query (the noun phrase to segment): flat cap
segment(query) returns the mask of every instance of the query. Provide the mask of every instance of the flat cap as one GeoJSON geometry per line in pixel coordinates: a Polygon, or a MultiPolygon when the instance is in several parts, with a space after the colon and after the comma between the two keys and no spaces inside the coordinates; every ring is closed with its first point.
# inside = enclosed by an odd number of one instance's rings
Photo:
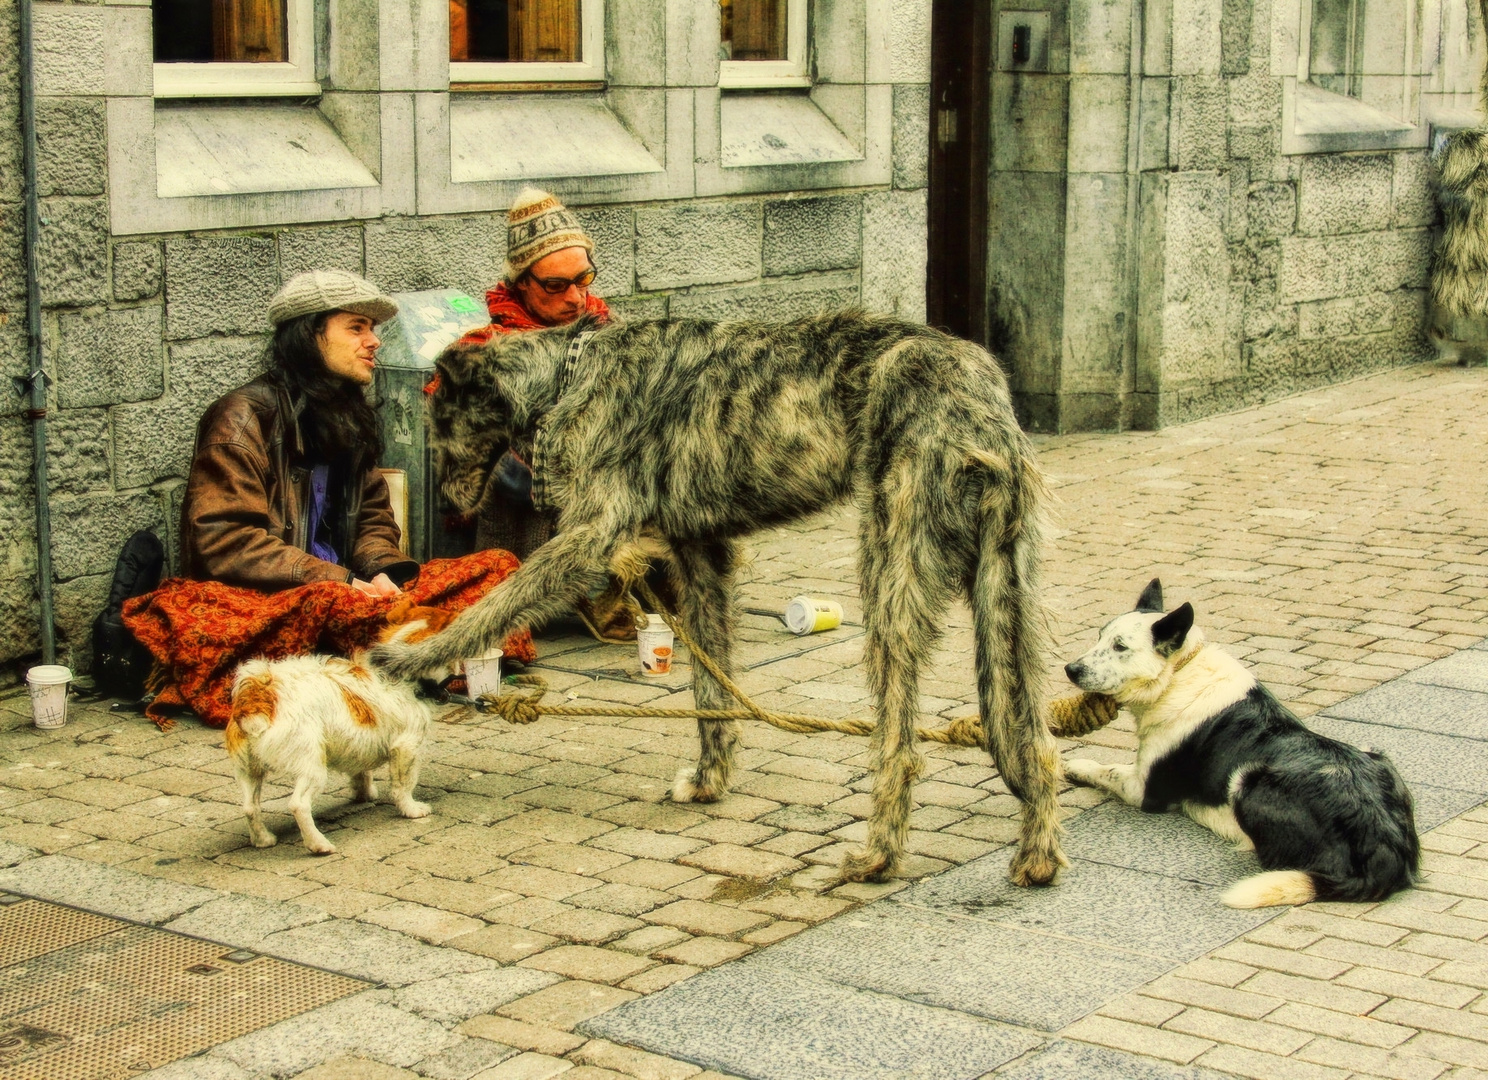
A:
{"type": "Polygon", "coordinates": [[[370,282],[350,272],[339,270],[314,270],[298,274],[285,283],[269,302],[268,313],[270,322],[275,326],[301,316],[331,311],[346,311],[367,316],[377,323],[386,322],[398,313],[397,304],[370,282]]]}

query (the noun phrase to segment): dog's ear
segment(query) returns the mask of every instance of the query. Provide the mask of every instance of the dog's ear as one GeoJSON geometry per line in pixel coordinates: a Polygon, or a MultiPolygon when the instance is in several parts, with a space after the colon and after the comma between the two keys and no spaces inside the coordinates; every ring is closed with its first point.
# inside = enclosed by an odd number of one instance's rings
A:
{"type": "Polygon", "coordinates": [[[492,336],[483,328],[467,335],[449,347],[437,357],[435,363],[442,384],[449,386],[462,386],[471,380],[475,371],[481,364],[492,336]]]}
{"type": "Polygon", "coordinates": [[[1160,656],[1170,656],[1181,648],[1189,631],[1193,626],[1195,615],[1192,605],[1187,602],[1152,625],[1153,645],[1160,656]]]}
{"type": "Polygon", "coordinates": [[[1144,589],[1138,599],[1134,610],[1138,612],[1151,613],[1158,613],[1164,611],[1162,586],[1159,578],[1153,578],[1144,589]]]}

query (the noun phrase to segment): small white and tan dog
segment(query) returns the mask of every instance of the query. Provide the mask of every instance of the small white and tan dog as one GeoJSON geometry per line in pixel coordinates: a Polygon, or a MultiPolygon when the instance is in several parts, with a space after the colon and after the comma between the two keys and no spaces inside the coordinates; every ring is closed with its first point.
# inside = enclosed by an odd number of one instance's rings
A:
{"type": "MultiPolygon", "coordinates": [[[[351,659],[313,654],[272,661],[252,660],[240,665],[234,681],[231,716],[225,731],[227,749],[240,784],[252,843],[257,847],[273,846],[278,838],[262,823],[261,796],[264,780],[270,773],[294,779],[289,805],[306,847],[314,854],[332,854],[336,847],[318,830],[312,815],[313,800],[326,786],[328,769],[350,775],[356,799],[371,801],[377,797],[372,770],[385,764],[389,767],[392,799],[400,814],[411,819],[429,815],[431,807],[414,799],[421,750],[433,714],[411,683],[393,679],[363,663],[360,654],[351,659]]],[[[405,599],[392,608],[380,640],[412,643],[441,631],[454,617],[446,611],[415,606],[405,599]]]]}

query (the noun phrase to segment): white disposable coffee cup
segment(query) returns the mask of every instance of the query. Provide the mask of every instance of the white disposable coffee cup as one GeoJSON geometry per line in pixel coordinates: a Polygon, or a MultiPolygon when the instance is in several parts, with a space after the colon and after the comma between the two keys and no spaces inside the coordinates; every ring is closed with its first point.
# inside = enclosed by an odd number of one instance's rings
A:
{"type": "Polygon", "coordinates": [[[801,595],[792,599],[785,609],[784,620],[788,628],[797,635],[805,635],[838,627],[842,622],[843,610],[839,603],[801,595]]]}
{"type": "Polygon", "coordinates": [[[467,688],[467,696],[472,699],[499,692],[501,676],[500,671],[503,650],[496,647],[487,651],[482,657],[466,659],[463,663],[467,688]]]}
{"type": "Polygon", "coordinates": [[[72,678],[72,672],[67,667],[59,665],[41,665],[28,669],[26,676],[32,707],[34,724],[37,728],[54,729],[64,725],[66,718],[68,685],[72,678]]]}
{"type": "Polygon", "coordinates": [[[653,676],[669,675],[674,649],[674,634],[659,614],[648,614],[646,626],[637,630],[637,644],[643,674],[653,676]]]}

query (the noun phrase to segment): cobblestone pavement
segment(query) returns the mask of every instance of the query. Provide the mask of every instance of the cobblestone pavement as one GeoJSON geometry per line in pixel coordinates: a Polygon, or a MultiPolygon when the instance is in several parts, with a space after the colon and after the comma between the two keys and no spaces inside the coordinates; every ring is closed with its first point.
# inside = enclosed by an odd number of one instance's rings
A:
{"type": "MultiPolygon", "coordinates": [[[[502,988],[461,998],[471,1008],[419,1013],[427,1054],[374,1053],[369,1042],[325,1043],[325,1055],[357,1050],[392,1064],[216,1056],[167,1068],[174,1077],[288,1075],[314,1065],[313,1078],[407,1076],[393,1066],[459,1079],[711,1076],[692,1066],[572,1033],[590,1018],[787,938],[906,885],[836,885],[840,855],[863,835],[869,804],[865,740],[827,734],[801,736],[750,725],[732,796],[714,807],[663,802],[670,778],[696,754],[690,720],[541,721],[520,729],[451,709],[436,727],[421,786],[435,813],[419,821],[348,802],[344,787],[323,797],[317,816],[339,853],[313,859],[299,845],[279,788],[265,788],[278,847],[251,849],[219,734],[187,720],[170,733],[98,705],[75,706],[68,727],[53,735],[31,729],[23,696],[0,699],[0,847],[11,888],[226,940],[267,919],[262,937],[335,927],[449,958],[431,979],[489,979],[502,988]],[[187,892],[159,918],[89,903],[76,889],[136,897],[135,874],[187,892]],[[238,898],[218,924],[190,920],[224,894],[238,898]]],[[[1308,716],[1469,647],[1488,634],[1487,371],[1418,366],[1156,433],[1040,438],[1053,501],[1045,580],[1057,646],[1050,658],[1051,694],[1061,693],[1057,668],[1158,574],[1173,601],[1192,599],[1210,639],[1226,644],[1299,713],[1308,716]]],[[[1190,1062],[1249,1077],[1488,1077],[1488,815],[1479,807],[1432,832],[1427,885],[1375,913],[1363,906],[1308,905],[1106,1004],[1065,1031],[1071,1038],[1162,1061],[1190,1062]]],[[[759,538],[743,575],[742,684],[764,706],[834,716],[865,714],[852,512],[843,511],[759,538]],[[798,640],[770,614],[801,592],[841,599],[848,617],[841,630],[798,640]]],[[[932,746],[912,822],[910,880],[996,855],[1016,835],[1016,804],[979,751],[932,746]]],[[[690,704],[687,663],[660,680],[640,677],[633,649],[596,645],[559,627],[540,636],[538,669],[569,701],[690,704]]],[[[974,712],[968,613],[952,610],[939,659],[922,683],[924,711],[947,719],[974,712]]],[[[1126,717],[1066,749],[1128,761],[1135,743],[1126,717]]],[[[1102,802],[1092,791],[1070,788],[1060,798],[1072,820],[1102,802]]],[[[362,976],[400,987],[385,970],[362,976]]]]}

